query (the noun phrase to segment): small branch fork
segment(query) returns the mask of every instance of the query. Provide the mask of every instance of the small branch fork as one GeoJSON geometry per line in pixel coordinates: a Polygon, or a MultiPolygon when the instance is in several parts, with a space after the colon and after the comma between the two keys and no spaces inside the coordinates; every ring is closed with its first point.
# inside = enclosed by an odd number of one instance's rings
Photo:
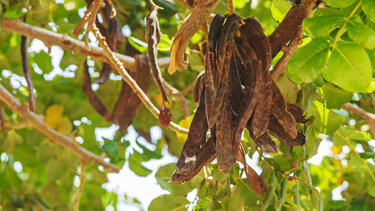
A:
{"type": "Polygon", "coordinates": [[[120,170],[118,167],[112,164],[105,162],[103,158],[81,147],[70,139],[70,137],[61,134],[51,128],[41,119],[34,113],[30,111],[27,104],[22,104],[14,97],[0,84],[0,100],[4,102],[11,109],[18,114],[38,131],[46,136],[51,140],[59,144],[77,154],[81,159],[89,161],[102,166],[109,171],[118,173],[120,170]]]}
{"type": "MultiPolygon", "coordinates": [[[[90,30],[94,34],[98,41],[100,46],[103,50],[106,57],[109,62],[120,74],[125,82],[129,83],[128,84],[134,92],[140,99],[149,111],[150,111],[157,119],[159,115],[159,111],[153,104],[147,96],[138,85],[134,79],[128,73],[121,62],[117,57],[111,50],[106,42],[106,38],[102,35],[98,29],[95,24],[96,13],[98,10],[103,0],[94,0],[86,12],[85,16],[77,26],[77,28],[73,31],[77,32],[79,29],[83,29],[80,27],[85,24],[85,20],[88,24],[86,31],[86,35],[90,30]]],[[[168,127],[176,132],[181,133],[188,133],[187,129],[181,127],[175,123],[171,122],[168,127]]]]}

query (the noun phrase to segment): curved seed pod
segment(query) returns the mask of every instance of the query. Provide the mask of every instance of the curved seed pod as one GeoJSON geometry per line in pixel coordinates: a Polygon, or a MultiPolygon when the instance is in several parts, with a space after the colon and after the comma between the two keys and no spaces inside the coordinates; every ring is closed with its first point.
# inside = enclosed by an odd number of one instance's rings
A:
{"type": "Polygon", "coordinates": [[[268,128],[267,130],[270,134],[274,136],[280,141],[290,146],[300,146],[304,144],[305,142],[305,137],[303,134],[299,133],[297,133],[296,138],[292,138],[285,132],[283,127],[282,126],[279,122],[277,118],[273,115],[271,115],[270,119],[270,123],[268,128]]]}
{"type": "Polygon", "coordinates": [[[265,34],[264,33],[261,25],[259,21],[255,18],[249,18],[243,21],[245,22],[245,23],[240,31],[241,31],[241,37],[249,41],[251,46],[255,49],[258,58],[259,58],[258,62],[262,63],[263,69],[266,72],[268,72],[272,63],[271,50],[271,44],[269,40],[265,34]]]}
{"type": "Polygon", "coordinates": [[[211,162],[215,159],[215,147],[214,142],[211,137],[210,139],[209,139],[205,142],[200,150],[197,155],[195,166],[184,172],[175,171],[172,176],[171,182],[174,183],[182,183],[189,180],[193,177],[198,174],[203,167],[205,165],[211,162]]]}
{"type": "Polygon", "coordinates": [[[254,88],[254,92],[257,96],[257,100],[252,119],[252,131],[255,136],[258,137],[262,136],[265,133],[269,123],[269,117],[271,109],[272,101],[272,92],[271,85],[272,81],[266,75],[269,74],[268,69],[270,68],[271,62],[270,44],[268,38],[264,35],[263,30],[259,22],[254,18],[249,18],[245,20],[244,19],[244,23],[240,28],[241,39],[247,44],[245,50],[253,49],[251,60],[252,65],[246,70],[250,71],[254,71],[256,75],[255,83],[258,84],[254,88]]]}
{"type": "Polygon", "coordinates": [[[307,121],[307,120],[303,114],[303,112],[301,108],[300,108],[296,105],[291,104],[287,104],[287,108],[288,112],[290,112],[294,118],[296,122],[302,123],[306,123],[307,121]]]}
{"type": "MultiPolygon", "coordinates": [[[[202,100],[198,107],[193,119],[189,130],[188,137],[185,143],[178,161],[176,167],[176,174],[184,174],[184,172],[188,172],[192,170],[195,166],[197,161],[198,155],[201,150],[201,145],[205,142],[206,138],[207,126],[207,122],[205,112],[205,104],[203,100],[202,100]]],[[[201,94],[201,100],[204,96],[204,90],[201,94]]]]}
{"type": "Polygon", "coordinates": [[[267,81],[264,76],[265,75],[261,73],[258,75],[260,75],[257,82],[259,84],[254,90],[255,93],[258,93],[258,96],[252,119],[252,130],[255,137],[257,138],[265,134],[269,124],[269,118],[271,113],[272,103],[272,92],[271,85],[272,81],[267,81]]]}
{"type": "Polygon", "coordinates": [[[237,160],[243,164],[244,165],[244,169],[247,177],[247,179],[252,189],[257,193],[262,195],[267,192],[267,188],[264,182],[260,176],[246,163],[245,154],[242,144],[241,146],[240,144],[239,149],[237,156],[237,160]]]}
{"type": "Polygon", "coordinates": [[[225,62],[224,60],[220,60],[220,58],[224,58],[226,54],[227,48],[224,46],[228,45],[227,42],[231,42],[233,38],[237,32],[239,25],[240,17],[236,14],[232,14],[227,17],[227,18],[225,22],[221,31],[221,33],[217,43],[217,47],[218,67],[218,73],[220,74],[221,69],[222,69],[225,62]]]}
{"type": "Polygon", "coordinates": [[[253,113],[256,103],[257,99],[257,95],[254,91],[257,85],[256,80],[258,76],[254,73],[251,60],[252,61],[255,55],[255,53],[253,49],[239,37],[235,37],[235,56],[234,63],[240,77],[241,82],[244,86],[243,93],[244,93],[237,110],[236,111],[237,114],[236,121],[237,124],[233,135],[234,147],[234,152],[238,152],[238,147],[241,139],[241,135],[248,121],[253,113]]]}
{"type": "MultiPolygon", "coordinates": [[[[214,82],[215,81],[214,77],[217,73],[217,62],[216,47],[216,43],[220,34],[223,23],[225,19],[223,15],[216,15],[212,21],[208,35],[208,49],[206,55],[205,61],[206,71],[205,81],[206,91],[205,97],[206,103],[206,115],[208,120],[212,119],[211,118],[211,113],[216,95],[216,88],[214,82]]],[[[211,128],[213,124],[209,124],[209,128],[211,128]]]]}
{"type": "Polygon", "coordinates": [[[297,137],[298,130],[297,129],[295,120],[291,113],[287,110],[287,107],[284,98],[276,84],[272,81],[273,98],[272,105],[272,113],[277,119],[280,124],[286,133],[293,139],[297,137]]]}
{"type": "Polygon", "coordinates": [[[235,121],[236,119],[232,112],[232,107],[230,103],[226,103],[222,112],[221,119],[217,122],[216,127],[216,147],[217,163],[219,170],[225,173],[229,172],[236,160],[236,151],[234,150],[235,146],[233,144],[233,134],[235,129],[236,123],[235,121]]]}

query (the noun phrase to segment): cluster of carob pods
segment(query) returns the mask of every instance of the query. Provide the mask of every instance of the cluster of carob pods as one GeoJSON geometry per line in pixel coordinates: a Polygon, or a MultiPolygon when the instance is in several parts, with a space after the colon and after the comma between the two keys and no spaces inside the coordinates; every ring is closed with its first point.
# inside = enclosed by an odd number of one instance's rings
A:
{"type": "Polygon", "coordinates": [[[301,109],[295,105],[287,104],[278,87],[272,79],[269,71],[272,58],[270,41],[264,34],[260,24],[255,18],[241,19],[236,13],[225,16],[221,15],[216,15],[213,20],[208,35],[208,47],[205,62],[205,71],[198,76],[194,90],[194,98],[199,104],[191,124],[188,136],[178,161],[171,181],[177,183],[185,182],[198,174],[202,167],[216,158],[218,167],[222,172],[228,173],[237,160],[244,164],[247,177],[253,189],[259,193],[265,193],[265,185],[258,175],[246,164],[244,152],[241,142],[242,131],[246,128],[254,142],[266,153],[277,153],[276,143],[271,139],[270,134],[282,142],[291,146],[302,146],[305,142],[305,136],[297,130],[297,122],[302,123],[306,122],[301,109]],[[207,140],[207,130],[211,132],[207,140]]]}

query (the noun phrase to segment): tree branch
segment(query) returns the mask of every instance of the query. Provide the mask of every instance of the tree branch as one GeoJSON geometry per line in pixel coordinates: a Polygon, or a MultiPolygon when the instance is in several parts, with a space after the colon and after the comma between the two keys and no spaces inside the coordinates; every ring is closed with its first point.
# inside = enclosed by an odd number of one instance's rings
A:
{"type": "MultiPolygon", "coordinates": [[[[93,57],[94,58],[108,63],[109,61],[100,47],[90,46],[90,50],[86,47],[84,42],[78,40],[70,37],[66,35],[59,34],[42,28],[29,25],[18,20],[4,17],[2,19],[2,29],[17,33],[32,38],[41,40],[45,45],[49,47],[55,45],[60,46],[62,49],[71,51],[75,53],[93,57]]],[[[125,68],[132,71],[136,71],[137,66],[134,58],[124,55],[118,53],[114,53],[119,60],[121,61],[125,68]]],[[[159,58],[158,61],[160,67],[168,67],[170,60],[168,56],[163,58],[159,58]]]]}
{"type": "Polygon", "coordinates": [[[102,166],[109,171],[118,173],[120,170],[118,167],[112,164],[105,162],[102,157],[98,156],[87,150],[81,147],[70,139],[70,138],[59,133],[51,128],[44,122],[34,113],[29,111],[27,104],[22,104],[14,97],[0,84],[0,100],[4,102],[8,107],[21,116],[24,120],[28,122],[38,131],[46,136],[51,140],[59,144],[78,155],[81,159],[85,160],[90,161],[97,164],[102,166]]]}
{"type": "Polygon", "coordinates": [[[375,114],[371,113],[368,112],[359,107],[355,104],[349,103],[347,103],[343,105],[342,108],[353,113],[354,114],[363,117],[368,123],[370,127],[370,132],[371,130],[372,137],[375,137],[375,114]]]}
{"type": "Polygon", "coordinates": [[[87,166],[87,162],[83,160],[81,160],[81,166],[79,180],[80,178],[80,183],[78,188],[77,188],[73,203],[72,207],[72,211],[79,211],[79,205],[81,197],[83,190],[83,186],[85,179],[85,174],[84,176],[87,166]]]}
{"type": "Polygon", "coordinates": [[[290,43],[284,52],[283,56],[282,57],[278,62],[275,67],[271,72],[271,76],[274,81],[282,74],[285,72],[286,68],[287,65],[301,41],[304,30],[303,29],[301,25],[299,28],[299,30],[296,36],[290,43]]]}

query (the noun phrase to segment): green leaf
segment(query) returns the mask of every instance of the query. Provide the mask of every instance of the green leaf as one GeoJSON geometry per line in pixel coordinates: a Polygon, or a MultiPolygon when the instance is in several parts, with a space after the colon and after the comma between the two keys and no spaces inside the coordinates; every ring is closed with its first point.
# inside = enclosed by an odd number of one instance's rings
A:
{"type": "Polygon", "coordinates": [[[107,152],[110,158],[110,159],[114,159],[118,156],[119,152],[119,147],[117,143],[113,142],[107,142],[102,146],[103,150],[107,152]]]}
{"type": "Polygon", "coordinates": [[[140,40],[134,37],[130,36],[128,39],[129,43],[136,49],[140,52],[143,53],[147,53],[148,50],[147,43],[140,40]]]}
{"type": "Polygon", "coordinates": [[[291,80],[296,83],[309,83],[315,80],[320,72],[323,68],[325,64],[329,50],[329,43],[326,39],[322,38],[316,38],[318,39],[313,39],[310,43],[297,50],[288,64],[286,73],[291,80]]]}
{"type": "Polygon", "coordinates": [[[292,6],[288,1],[282,0],[273,0],[272,3],[271,9],[272,15],[277,22],[281,22],[289,10],[292,6]]]}
{"type": "Polygon", "coordinates": [[[315,129],[317,132],[329,135],[336,131],[345,121],[345,117],[338,114],[325,107],[323,104],[318,101],[314,101],[308,112],[308,116],[314,116],[315,118],[313,125],[315,129]]]}
{"type": "Polygon", "coordinates": [[[337,8],[344,8],[348,7],[353,4],[356,0],[325,0],[324,2],[329,6],[337,8]]]}
{"type": "Polygon", "coordinates": [[[107,175],[105,172],[99,170],[99,169],[96,168],[91,171],[92,181],[99,183],[104,183],[108,182],[107,175]]]}
{"type": "Polygon", "coordinates": [[[342,20],[343,20],[344,16],[340,14],[334,14],[336,15],[331,15],[321,16],[304,19],[303,23],[303,27],[306,29],[307,33],[311,35],[313,37],[320,37],[328,35],[331,32],[337,27],[342,20]]]}
{"type": "Polygon", "coordinates": [[[342,105],[348,102],[352,99],[353,93],[349,92],[346,91],[334,86],[333,85],[329,83],[326,83],[320,88],[319,89],[320,94],[323,98],[324,102],[327,107],[327,108],[332,109],[330,108],[340,109],[342,105]]]}
{"type": "Polygon", "coordinates": [[[322,211],[323,210],[322,207],[323,200],[321,195],[319,191],[315,188],[313,188],[312,190],[311,188],[310,195],[311,201],[312,203],[318,211],[322,211]]]}
{"type": "Polygon", "coordinates": [[[372,78],[372,74],[371,63],[369,58],[365,50],[357,45],[352,43],[348,43],[338,42],[336,46],[333,50],[329,59],[327,67],[323,73],[324,77],[329,81],[339,86],[345,90],[352,92],[360,92],[366,90],[370,84],[372,78]]]}
{"type": "Polygon", "coordinates": [[[39,68],[45,73],[50,73],[53,69],[53,67],[51,62],[51,58],[46,52],[42,51],[41,51],[35,56],[35,60],[39,68]]]}
{"type": "Polygon", "coordinates": [[[361,152],[363,153],[359,153],[361,158],[366,159],[371,159],[375,158],[375,152],[361,152]]]}
{"type": "Polygon", "coordinates": [[[45,167],[46,177],[49,182],[50,182],[54,181],[60,177],[63,171],[62,167],[61,169],[61,164],[59,160],[57,159],[52,159],[48,161],[45,167]]]}
{"type": "Polygon", "coordinates": [[[349,37],[355,42],[368,49],[374,49],[375,47],[375,31],[364,24],[359,16],[354,16],[349,20],[347,25],[348,33],[349,37]]]}
{"type": "Polygon", "coordinates": [[[333,137],[333,142],[335,145],[336,146],[342,146],[346,145],[346,141],[343,139],[346,139],[352,141],[367,141],[371,140],[371,135],[367,132],[356,130],[347,126],[341,126],[336,132],[333,137]]]}
{"type": "Polygon", "coordinates": [[[190,203],[184,196],[172,195],[167,195],[165,194],[153,199],[148,208],[149,211],[162,211],[160,210],[167,211],[177,211],[181,210],[182,211],[186,210],[186,205],[190,203]]]}
{"type": "Polygon", "coordinates": [[[143,162],[142,155],[138,152],[134,150],[134,153],[129,155],[129,167],[133,172],[139,176],[144,177],[152,173],[152,171],[142,165],[141,162],[143,162]]]}
{"type": "Polygon", "coordinates": [[[142,155],[142,156],[144,159],[144,161],[149,161],[151,159],[161,159],[163,157],[161,153],[157,151],[150,150],[146,147],[140,143],[138,142],[140,141],[136,140],[137,145],[143,150],[142,155]]]}
{"type": "Polygon", "coordinates": [[[171,176],[173,173],[175,169],[176,165],[175,163],[171,163],[164,166],[160,167],[158,171],[156,172],[155,177],[159,184],[161,188],[168,191],[172,194],[179,195],[184,195],[190,192],[193,188],[190,182],[188,182],[184,184],[178,184],[172,183],[170,182],[171,178],[171,176]]]}
{"type": "Polygon", "coordinates": [[[284,178],[280,186],[281,186],[278,194],[280,200],[276,202],[275,207],[277,211],[281,210],[283,204],[285,203],[286,199],[286,191],[287,177],[284,177],[284,178]]]}
{"type": "Polygon", "coordinates": [[[9,132],[2,145],[2,149],[8,154],[13,152],[15,147],[23,142],[23,138],[19,134],[12,130],[13,131],[9,132]]]}
{"type": "Polygon", "coordinates": [[[375,22],[375,1],[373,0],[363,0],[362,3],[362,9],[363,11],[371,21],[375,22]]]}

